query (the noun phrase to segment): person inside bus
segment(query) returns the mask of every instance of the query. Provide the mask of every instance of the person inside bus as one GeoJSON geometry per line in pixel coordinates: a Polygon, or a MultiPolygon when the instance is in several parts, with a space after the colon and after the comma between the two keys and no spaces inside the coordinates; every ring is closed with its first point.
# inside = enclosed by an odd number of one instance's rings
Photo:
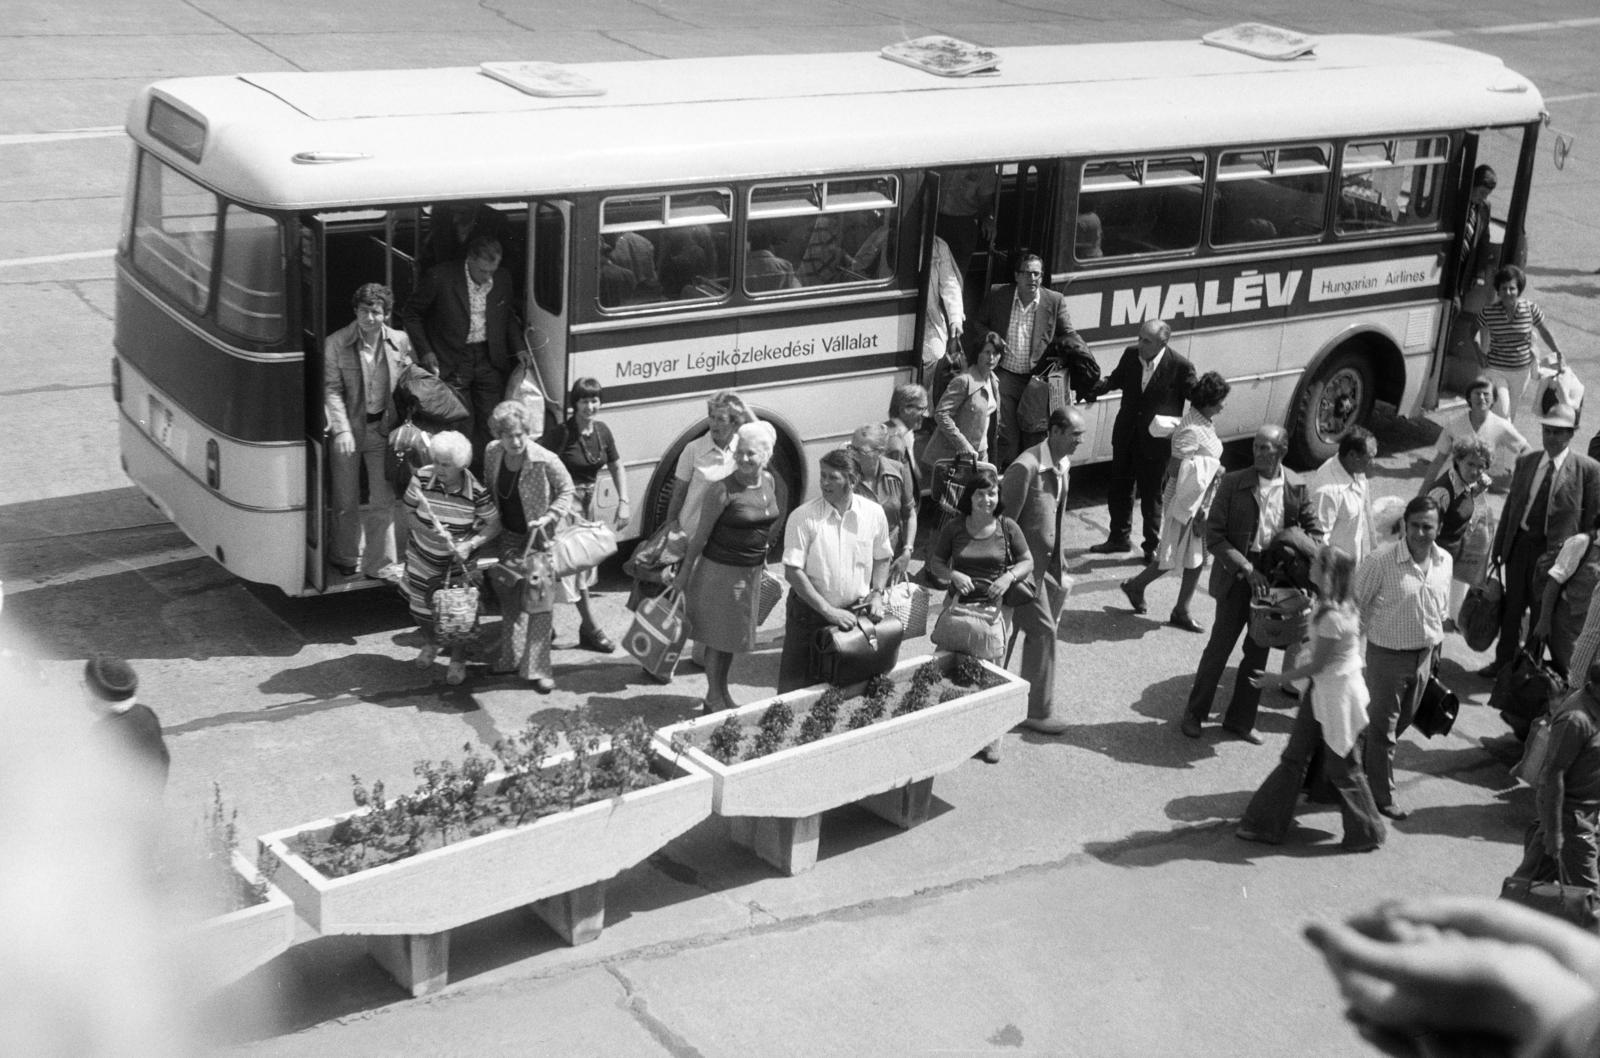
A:
{"type": "MultiPolygon", "coordinates": [[[[596,378],[584,377],[574,383],[569,394],[570,415],[564,422],[553,427],[540,440],[540,445],[557,455],[572,478],[575,492],[575,518],[587,521],[599,521],[601,513],[596,507],[597,482],[602,469],[607,472],[616,492],[617,503],[611,519],[616,530],[626,529],[631,514],[624,470],[613,435],[608,426],[596,418],[601,405],[602,387],[596,378]]],[[[612,653],[616,646],[599,626],[592,609],[590,589],[597,579],[597,570],[589,569],[573,575],[563,585],[565,596],[576,604],[580,619],[579,647],[601,653],[612,653]]]]}
{"type": "Polygon", "coordinates": [[[749,223],[745,267],[745,289],[751,293],[767,292],[799,288],[802,284],[793,263],[778,253],[790,234],[780,221],[762,221],[749,223]]]}
{"type": "Polygon", "coordinates": [[[345,578],[361,572],[372,578],[397,559],[395,527],[396,497],[385,469],[389,435],[401,421],[392,393],[404,370],[412,361],[412,346],[406,334],[387,325],[395,298],[390,288],[374,282],[360,285],[353,294],[354,321],[327,337],[324,348],[325,420],[332,443],[329,455],[333,526],[329,564],[345,578]],[[367,479],[368,504],[365,516],[360,505],[362,471],[367,479]]]}
{"type": "Polygon", "coordinates": [[[992,244],[995,232],[995,203],[998,180],[997,169],[992,164],[940,170],[940,187],[936,233],[949,247],[959,275],[964,278],[974,252],[982,245],[992,244]]]}
{"type": "Polygon", "coordinates": [[[978,311],[967,322],[967,344],[970,349],[991,339],[998,341],[1002,356],[996,372],[998,394],[996,460],[1001,469],[1020,452],[1021,436],[1017,420],[1017,405],[1033,370],[1053,340],[1062,335],[1075,345],[1087,349],[1074,330],[1063,295],[1044,286],[1044,266],[1038,254],[1023,252],[1017,262],[1014,284],[1000,285],[987,292],[978,311]]]}
{"type": "Polygon", "coordinates": [[[629,297],[636,302],[657,300],[662,291],[655,263],[655,246],[647,237],[636,231],[619,232],[603,235],[606,262],[625,273],[629,287],[629,297]]]}
{"type": "Polygon", "coordinates": [[[439,263],[458,260],[465,256],[466,248],[475,237],[484,236],[496,239],[505,248],[510,227],[505,216],[489,205],[479,202],[439,202],[430,207],[428,234],[418,262],[419,273],[439,263]]]}
{"type": "Polygon", "coordinates": [[[472,419],[474,464],[479,466],[490,436],[488,417],[504,395],[508,376],[518,356],[529,352],[515,305],[516,295],[510,272],[502,266],[501,244],[494,238],[478,235],[467,247],[465,259],[440,263],[424,273],[401,315],[419,363],[440,375],[460,395],[472,419]]]}
{"type": "Polygon", "coordinates": [[[1481,309],[1491,295],[1489,280],[1496,266],[1491,234],[1491,212],[1488,199],[1499,183],[1494,169],[1488,165],[1478,165],[1474,171],[1472,188],[1457,247],[1458,259],[1453,306],[1459,310],[1464,309],[1469,317],[1481,309]]]}
{"type": "MultiPolygon", "coordinates": [[[[444,585],[446,575],[454,566],[459,572],[475,552],[501,533],[501,520],[492,493],[475,478],[468,468],[473,449],[465,436],[455,431],[443,431],[430,439],[431,464],[416,472],[402,501],[408,510],[410,537],[406,551],[405,592],[411,614],[422,632],[425,642],[414,662],[420,668],[431,669],[440,649],[434,625],[433,593],[444,585]]],[[[465,680],[466,643],[450,644],[447,683],[457,685],[465,680]]]]}
{"type": "Polygon", "coordinates": [[[1103,227],[1101,219],[1096,212],[1080,212],[1076,221],[1074,254],[1076,259],[1081,261],[1099,258],[1104,255],[1103,245],[1103,227]]]}
{"type": "Polygon", "coordinates": [[[727,253],[718,254],[718,240],[708,225],[696,225],[686,227],[666,229],[662,238],[658,276],[664,297],[675,300],[718,296],[727,289],[727,278],[720,266],[727,253]]]}

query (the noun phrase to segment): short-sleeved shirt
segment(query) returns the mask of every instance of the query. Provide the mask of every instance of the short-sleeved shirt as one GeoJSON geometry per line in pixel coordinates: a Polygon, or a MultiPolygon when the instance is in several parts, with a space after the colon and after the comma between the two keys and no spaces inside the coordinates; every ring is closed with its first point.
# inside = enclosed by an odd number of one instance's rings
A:
{"type": "Polygon", "coordinates": [[[595,484],[600,470],[620,460],[612,433],[604,423],[597,420],[592,423],[591,433],[586,436],[580,431],[575,420],[570,418],[565,422],[554,427],[539,441],[541,446],[555,453],[569,472],[575,486],[591,486],[595,484]]]}
{"type": "Polygon", "coordinates": [[[892,558],[887,521],[882,506],[852,493],[850,506],[842,513],[820,496],[795,509],[785,526],[784,565],[799,569],[805,574],[826,602],[835,607],[846,607],[860,600],[870,590],[872,568],[876,561],[892,558]]]}
{"type": "Polygon", "coordinates": [[[983,597],[987,585],[997,579],[1024,557],[1031,557],[1024,533],[1013,519],[1001,515],[993,535],[983,538],[974,538],[967,531],[965,518],[953,518],[942,527],[934,545],[934,561],[954,572],[960,572],[976,582],[974,596],[983,597]]]}
{"type": "Polygon", "coordinates": [[[1533,331],[1536,326],[1543,326],[1544,318],[1538,305],[1526,298],[1518,298],[1509,312],[1498,299],[1489,302],[1479,314],[1479,319],[1489,335],[1490,343],[1487,360],[1490,367],[1505,370],[1524,368],[1533,361],[1533,331]]]}
{"type": "Polygon", "coordinates": [[[1436,454],[1450,456],[1456,443],[1461,440],[1474,439],[1480,440],[1488,446],[1492,455],[1498,455],[1502,450],[1507,452],[1514,458],[1530,449],[1530,444],[1508,419],[1489,411],[1481,428],[1473,429],[1469,413],[1465,413],[1445,424],[1435,446],[1436,454]]]}
{"type": "Polygon", "coordinates": [[[1550,734],[1550,747],[1540,779],[1541,786],[1547,776],[1562,775],[1564,782],[1564,801],[1592,806],[1600,803],[1600,747],[1596,737],[1600,730],[1590,709],[1587,692],[1581,689],[1566,698],[1552,716],[1550,734]]]}
{"type": "MultiPolygon", "coordinates": [[[[403,502],[418,513],[424,523],[432,526],[435,518],[449,536],[458,540],[468,536],[497,514],[493,493],[468,472],[463,472],[460,489],[447,490],[430,465],[419,471],[408,485],[403,502]],[[427,508],[421,506],[425,495],[427,508]]],[[[413,535],[408,545],[437,559],[447,559],[453,553],[430,534],[425,538],[413,535]]]]}
{"type": "Polygon", "coordinates": [[[675,480],[687,482],[687,491],[678,517],[680,526],[687,532],[691,532],[698,523],[701,504],[705,488],[712,482],[727,476],[734,469],[733,442],[731,438],[727,448],[720,448],[713,442],[711,434],[707,433],[687,443],[679,456],[674,473],[675,480]]]}

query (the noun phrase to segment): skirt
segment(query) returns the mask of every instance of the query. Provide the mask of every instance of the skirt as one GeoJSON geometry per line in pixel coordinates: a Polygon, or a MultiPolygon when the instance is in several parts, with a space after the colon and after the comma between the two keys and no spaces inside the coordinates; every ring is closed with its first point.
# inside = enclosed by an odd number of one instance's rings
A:
{"type": "Polygon", "coordinates": [[[686,589],[685,596],[690,638],[708,648],[728,653],[744,653],[755,649],[759,618],[760,588],[763,566],[735,567],[713,561],[702,556],[686,589]]]}
{"type": "Polygon", "coordinates": [[[1203,566],[1206,557],[1205,518],[1197,516],[1186,524],[1163,512],[1159,541],[1155,551],[1155,558],[1160,570],[1167,571],[1178,569],[1197,569],[1203,566]]]}
{"type": "Polygon", "coordinates": [[[448,556],[437,557],[424,551],[414,538],[406,549],[404,591],[410,612],[421,628],[431,630],[433,619],[431,602],[434,591],[441,587],[452,559],[448,556]]]}

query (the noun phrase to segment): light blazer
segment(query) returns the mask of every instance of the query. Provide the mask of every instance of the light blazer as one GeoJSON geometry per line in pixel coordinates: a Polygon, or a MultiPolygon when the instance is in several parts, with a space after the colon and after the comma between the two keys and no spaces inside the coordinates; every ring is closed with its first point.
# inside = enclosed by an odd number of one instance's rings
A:
{"type": "Polygon", "coordinates": [[[1041,580],[1048,571],[1059,576],[1064,567],[1063,540],[1061,521],[1069,482],[1053,463],[1041,462],[1037,445],[1027,449],[1006,468],[1001,483],[1001,499],[1003,512],[1014,519],[1021,528],[1033,559],[1035,580],[1041,580]]]}
{"type": "MultiPolygon", "coordinates": [[[[350,432],[359,447],[366,429],[366,389],[368,382],[363,361],[360,355],[358,325],[353,321],[325,339],[323,372],[324,376],[326,430],[331,437],[350,432]]],[[[412,362],[411,345],[406,334],[384,325],[379,347],[384,351],[389,377],[381,429],[386,434],[393,431],[400,421],[392,392],[400,380],[402,370],[412,362]]]]}
{"type": "MultiPolygon", "coordinates": [[[[403,323],[419,361],[448,380],[455,380],[467,374],[466,340],[471,320],[465,263],[457,259],[428,268],[402,312],[403,323]]],[[[491,364],[502,373],[509,373],[517,355],[527,349],[521,323],[513,306],[513,282],[507,269],[496,270],[486,302],[485,333],[491,364]]]]}
{"type": "MultiPolygon", "coordinates": [[[[1577,451],[1570,449],[1551,486],[1544,534],[1550,548],[1557,548],[1575,533],[1592,529],[1600,517],[1600,463],[1577,451]]],[[[1532,498],[1533,479],[1544,451],[1540,449],[1525,454],[1516,460],[1507,499],[1497,531],[1492,553],[1504,563],[1508,563],[1516,532],[1532,498]]]]}
{"type": "Polygon", "coordinates": [[[1149,427],[1156,414],[1181,418],[1190,391],[1195,383],[1195,371],[1189,360],[1168,346],[1147,385],[1141,389],[1142,365],[1137,346],[1126,347],[1118,364],[1098,389],[1097,394],[1120,389],[1122,397],[1112,430],[1113,448],[1120,450],[1130,449],[1138,457],[1166,461],[1170,452],[1170,438],[1150,436],[1149,427]]]}
{"type": "MultiPolygon", "coordinates": [[[[969,358],[982,346],[985,335],[991,331],[1003,338],[1007,338],[1012,304],[1016,291],[1015,284],[1004,284],[991,289],[985,296],[978,312],[967,320],[965,330],[965,344],[969,358]]],[[[1037,364],[1049,344],[1058,334],[1076,337],[1063,295],[1048,288],[1041,288],[1037,296],[1039,303],[1035,318],[1035,326],[1029,353],[1030,363],[1037,364]]]]}
{"type": "Polygon", "coordinates": [[[989,451],[989,436],[998,399],[998,382],[992,378],[986,387],[980,387],[969,371],[963,370],[952,377],[934,412],[934,432],[925,448],[922,458],[929,465],[964,453],[989,451]],[[985,388],[994,400],[984,394],[985,388]]]}
{"type": "MultiPolygon", "coordinates": [[[[1253,566],[1247,555],[1256,532],[1260,512],[1255,494],[1258,475],[1253,466],[1225,474],[1222,478],[1210,510],[1207,526],[1207,547],[1214,559],[1208,589],[1212,597],[1220,600],[1237,581],[1247,578],[1253,566]]],[[[1307,487],[1297,474],[1284,467],[1284,524],[1280,529],[1293,526],[1301,528],[1320,541],[1323,536],[1323,530],[1315,515],[1307,487]]]]}
{"type": "MultiPolygon", "coordinates": [[[[526,442],[526,456],[518,482],[518,489],[525,518],[530,524],[548,514],[554,514],[557,522],[575,514],[577,507],[574,486],[570,475],[558,456],[530,439],[526,442]]],[[[495,486],[505,455],[504,443],[496,439],[488,444],[485,454],[485,486],[499,499],[495,486]]]]}

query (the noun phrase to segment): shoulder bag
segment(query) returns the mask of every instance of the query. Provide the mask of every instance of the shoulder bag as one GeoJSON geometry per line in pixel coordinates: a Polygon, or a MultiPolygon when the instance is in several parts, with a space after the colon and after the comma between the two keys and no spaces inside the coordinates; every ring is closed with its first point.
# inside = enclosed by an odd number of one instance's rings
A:
{"type": "Polygon", "coordinates": [[[1002,657],[1005,645],[1005,630],[1001,606],[988,603],[972,603],[957,601],[953,592],[949,597],[935,624],[931,638],[935,647],[985,660],[995,660],[1002,657]]]}
{"type": "Polygon", "coordinates": [[[1548,712],[1550,703],[1566,689],[1563,679],[1545,664],[1543,643],[1535,639],[1522,649],[1513,660],[1501,670],[1489,700],[1490,707],[1497,710],[1516,736],[1525,740],[1535,719],[1548,712]]]}
{"type": "Polygon", "coordinates": [[[658,682],[666,683],[671,681],[688,635],[685,598],[681,590],[673,587],[660,596],[644,599],[639,603],[623,642],[624,649],[637,660],[646,673],[658,682]]]}
{"type": "MultiPolygon", "coordinates": [[[[1001,601],[1004,606],[1012,608],[1029,605],[1035,601],[1036,592],[1031,573],[1028,577],[1016,578],[1003,594],[1001,601]]],[[[1014,563],[1009,534],[1005,530],[1003,522],[999,527],[1005,546],[1006,563],[1008,570],[1014,563]]]]}
{"type": "Polygon", "coordinates": [[[550,543],[550,553],[556,576],[564,577],[595,568],[618,551],[617,538],[612,528],[602,521],[568,521],[555,531],[550,543]]]}

